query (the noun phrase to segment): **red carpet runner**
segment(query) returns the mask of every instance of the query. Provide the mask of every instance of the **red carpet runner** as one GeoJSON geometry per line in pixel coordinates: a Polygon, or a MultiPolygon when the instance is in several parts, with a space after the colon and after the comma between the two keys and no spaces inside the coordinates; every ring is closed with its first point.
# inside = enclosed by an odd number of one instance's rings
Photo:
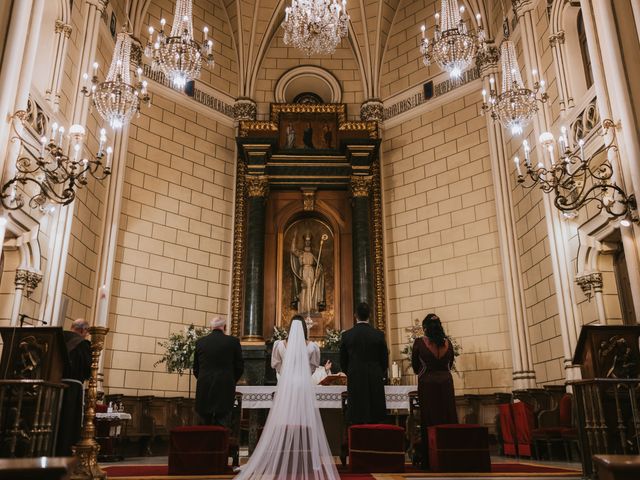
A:
{"type": "MultiPolygon", "coordinates": [[[[525,463],[492,463],[492,473],[476,474],[454,474],[461,477],[497,476],[507,475],[521,477],[549,476],[560,477],[579,477],[581,472],[573,469],[552,467],[525,463]]],[[[107,466],[103,468],[110,478],[133,479],[147,479],[151,480],[172,479],[230,479],[234,477],[232,473],[216,476],[168,476],[168,465],[123,465],[121,466],[107,466]]],[[[368,474],[351,474],[347,472],[340,472],[341,480],[373,480],[374,477],[368,474]]],[[[439,474],[417,471],[407,464],[406,473],[412,476],[419,474],[426,477],[435,477],[439,474]]]]}

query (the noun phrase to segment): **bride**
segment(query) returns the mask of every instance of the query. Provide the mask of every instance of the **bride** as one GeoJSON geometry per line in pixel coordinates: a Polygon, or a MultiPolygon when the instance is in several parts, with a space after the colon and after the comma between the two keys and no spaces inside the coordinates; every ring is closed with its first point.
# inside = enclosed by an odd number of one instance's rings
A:
{"type": "Polygon", "coordinates": [[[338,480],[339,476],[330,451],[315,398],[314,384],[311,377],[312,366],[315,360],[314,349],[308,346],[304,321],[301,316],[294,316],[292,320],[288,340],[277,349],[284,358],[279,369],[280,377],[272,408],[269,413],[261,438],[247,464],[243,466],[236,480],[251,479],[263,479],[338,480]]]}

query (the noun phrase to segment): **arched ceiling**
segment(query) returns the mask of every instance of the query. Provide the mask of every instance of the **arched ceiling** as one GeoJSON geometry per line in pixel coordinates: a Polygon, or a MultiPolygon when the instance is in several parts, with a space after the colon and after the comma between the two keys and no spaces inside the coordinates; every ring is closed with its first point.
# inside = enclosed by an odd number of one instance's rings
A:
{"type": "MultiPolygon", "coordinates": [[[[291,0],[213,0],[220,4],[224,9],[231,32],[239,66],[237,96],[242,97],[253,97],[256,79],[266,52],[284,17],[284,8],[290,4],[291,0]]],[[[348,0],[347,7],[351,20],[349,43],[362,73],[363,89],[366,98],[378,98],[380,89],[380,74],[388,39],[393,29],[399,9],[414,5],[415,0],[348,0]]],[[[154,0],[128,0],[130,16],[134,21],[134,29],[138,35],[143,27],[143,19],[149,6],[154,0]]],[[[471,15],[481,12],[483,19],[490,18],[492,5],[499,2],[488,0],[459,0],[460,4],[464,4],[471,15]]],[[[425,0],[424,4],[439,3],[439,0],[425,0]]],[[[194,0],[194,4],[198,4],[200,0],[194,0]]],[[[438,4],[436,9],[441,10],[438,4]]]]}

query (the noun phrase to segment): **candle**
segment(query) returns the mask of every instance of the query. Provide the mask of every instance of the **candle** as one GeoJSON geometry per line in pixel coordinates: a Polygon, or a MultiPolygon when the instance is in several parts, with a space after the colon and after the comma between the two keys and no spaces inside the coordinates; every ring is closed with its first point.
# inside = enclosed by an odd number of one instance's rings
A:
{"type": "Polygon", "coordinates": [[[531,164],[530,161],[530,148],[527,140],[524,140],[523,145],[525,160],[525,165],[529,168],[531,164]]]}
{"type": "Polygon", "coordinates": [[[476,16],[477,23],[479,28],[481,28],[481,17],[480,13],[477,13],[476,16]]]}
{"type": "Polygon", "coordinates": [[[209,30],[208,27],[205,26],[203,29],[204,39],[204,43],[207,43],[208,33],[209,30]]]}
{"type": "Polygon", "coordinates": [[[51,133],[50,138],[54,141],[56,133],[57,133],[58,129],[58,124],[55,122],[54,122],[51,127],[51,133]]]}
{"type": "Polygon", "coordinates": [[[163,17],[160,22],[161,26],[161,33],[164,33],[164,29],[166,22],[166,21],[163,17]]]}
{"type": "Polygon", "coordinates": [[[93,75],[96,76],[97,76],[97,72],[99,65],[97,62],[94,62],[92,66],[93,68],[93,75]]]}
{"type": "Polygon", "coordinates": [[[110,146],[106,148],[107,156],[107,160],[106,158],[105,168],[110,169],[111,169],[112,163],[112,156],[113,150],[111,146],[110,146]]]}
{"type": "Polygon", "coordinates": [[[558,137],[559,147],[561,155],[564,153],[567,147],[565,143],[565,140],[563,135],[561,135],[558,137]]]}
{"type": "Polygon", "coordinates": [[[7,221],[6,217],[2,216],[1,218],[0,216],[0,248],[2,248],[4,244],[4,240],[5,238],[7,221]]]}
{"type": "Polygon", "coordinates": [[[141,67],[138,67],[136,71],[137,75],[138,81],[141,81],[143,71],[141,67]]]}
{"type": "Polygon", "coordinates": [[[585,143],[583,139],[580,139],[578,143],[578,144],[580,148],[580,153],[581,161],[584,161],[585,157],[584,156],[584,145],[585,143]]]}
{"type": "Polygon", "coordinates": [[[538,75],[537,69],[533,69],[532,72],[532,76],[535,84],[536,81],[537,83],[537,73],[538,75]]]}
{"type": "Polygon", "coordinates": [[[422,39],[424,40],[426,37],[426,26],[424,25],[421,26],[421,31],[422,39]]]}
{"type": "Polygon", "coordinates": [[[48,141],[47,137],[46,136],[42,136],[40,140],[41,142],[40,157],[43,158],[44,158],[45,151],[45,147],[48,141]]]}
{"type": "Polygon", "coordinates": [[[98,302],[96,316],[94,321],[94,325],[103,326],[107,326],[107,286],[103,285],[99,291],[98,302]]]}
{"type": "Polygon", "coordinates": [[[400,373],[398,364],[394,361],[392,365],[392,378],[394,378],[395,379],[400,377],[400,373]]]}
{"type": "Polygon", "coordinates": [[[545,93],[545,89],[546,83],[544,80],[540,80],[540,91],[543,95],[545,93]]]}
{"type": "Polygon", "coordinates": [[[520,160],[518,156],[515,156],[514,158],[514,162],[516,166],[517,170],[517,174],[519,177],[523,175],[522,174],[520,163],[520,160]]]}
{"type": "Polygon", "coordinates": [[[440,27],[439,26],[440,14],[438,13],[435,14],[436,28],[440,27]]]}
{"type": "Polygon", "coordinates": [[[106,131],[103,127],[100,131],[99,144],[98,155],[101,155],[103,151],[104,146],[107,140],[106,131]]]}
{"type": "Polygon", "coordinates": [[[74,160],[77,164],[79,162],[79,158],[80,144],[78,143],[76,143],[73,148],[74,150],[74,160]]]}
{"type": "Polygon", "coordinates": [[[87,160],[86,158],[82,160],[82,176],[83,180],[86,180],[87,176],[88,168],[88,158],[87,160]]]}
{"type": "Polygon", "coordinates": [[[565,126],[562,126],[561,129],[561,133],[564,140],[565,148],[570,149],[571,149],[571,145],[569,143],[567,134],[567,130],[565,126]]]}
{"type": "Polygon", "coordinates": [[[64,127],[60,126],[58,130],[59,134],[59,135],[58,145],[61,149],[63,145],[63,138],[65,130],[64,127]]]}
{"type": "Polygon", "coordinates": [[[154,28],[150,26],[148,30],[149,36],[149,43],[152,43],[153,37],[154,28]]]}

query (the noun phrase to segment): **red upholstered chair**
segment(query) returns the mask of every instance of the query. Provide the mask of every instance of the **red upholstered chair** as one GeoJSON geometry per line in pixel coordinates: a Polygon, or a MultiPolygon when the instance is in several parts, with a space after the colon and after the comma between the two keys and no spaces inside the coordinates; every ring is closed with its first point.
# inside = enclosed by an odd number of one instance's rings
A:
{"type": "Polygon", "coordinates": [[[405,451],[404,446],[405,432],[403,428],[394,425],[380,424],[362,424],[349,427],[348,435],[349,463],[351,472],[372,473],[403,473],[405,466],[405,451]]]}
{"type": "Polygon", "coordinates": [[[429,463],[430,469],[435,472],[491,472],[488,431],[487,427],[469,424],[445,424],[428,427],[429,463]]]}
{"type": "Polygon", "coordinates": [[[557,414],[555,424],[544,423],[541,417],[539,428],[532,430],[532,436],[536,451],[539,456],[545,446],[549,459],[553,459],[553,452],[561,449],[554,449],[554,446],[561,446],[566,459],[571,460],[571,448],[573,443],[577,441],[577,429],[573,426],[572,409],[572,395],[567,393],[559,400],[557,410],[548,412],[557,414]]]}
{"type": "Polygon", "coordinates": [[[512,403],[498,404],[500,432],[503,444],[503,455],[508,456],[517,456],[515,425],[512,409],[512,403]]]}
{"type": "Polygon", "coordinates": [[[203,475],[228,473],[229,433],[228,428],[217,426],[184,426],[175,428],[170,431],[168,470],[169,475],[203,475]]]}
{"type": "Polygon", "coordinates": [[[534,417],[533,408],[528,404],[524,402],[517,402],[512,404],[513,420],[514,418],[515,427],[517,450],[518,456],[532,457],[532,432],[534,428],[534,417]]]}

